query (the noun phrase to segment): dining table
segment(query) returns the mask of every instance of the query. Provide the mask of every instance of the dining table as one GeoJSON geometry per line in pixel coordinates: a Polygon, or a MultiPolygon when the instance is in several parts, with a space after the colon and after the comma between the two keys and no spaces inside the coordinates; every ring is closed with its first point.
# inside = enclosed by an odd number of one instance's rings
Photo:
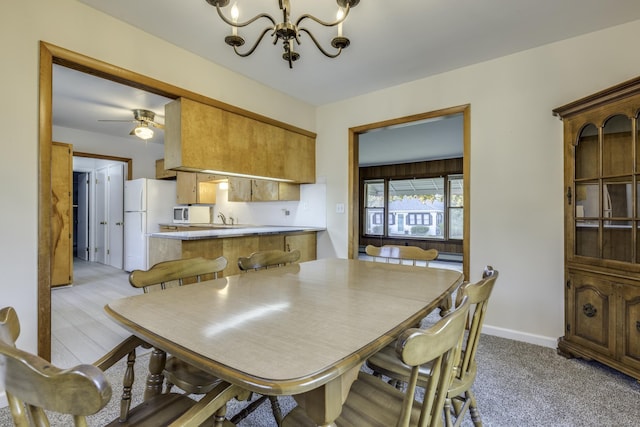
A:
{"type": "MultiPolygon", "coordinates": [[[[454,270],[351,259],[325,258],[276,268],[264,269],[115,300],[104,307],[108,315],[133,334],[161,351],[179,358],[230,383],[263,395],[291,395],[318,426],[334,426],[350,388],[365,360],[392,342],[402,331],[415,326],[428,314],[442,304],[463,281],[463,274],[454,270]]],[[[155,380],[148,380],[147,388],[152,394],[161,392],[161,368],[151,359],[150,368],[155,365],[155,380]]]]}

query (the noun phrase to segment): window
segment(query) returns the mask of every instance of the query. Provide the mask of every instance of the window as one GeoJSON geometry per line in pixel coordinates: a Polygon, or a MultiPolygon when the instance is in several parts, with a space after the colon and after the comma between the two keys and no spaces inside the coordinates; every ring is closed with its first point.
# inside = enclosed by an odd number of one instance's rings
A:
{"type": "Polygon", "coordinates": [[[382,179],[366,180],[364,184],[365,196],[364,206],[365,218],[363,222],[365,235],[411,238],[443,239],[463,239],[463,182],[462,175],[457,174],[443,177],[405,179],[382,179]],[[388,218],[386,224],[381,224],[384,217],[388,218]]]}
{"type": "Polygon", "coordinates": [[[384,226],[383,221],[385,209],[384,208],[384,180],[373,180],[365,182],[364,187],[365,203],[364,201],[365,220],[363,221],[364,227],[364,234],[371,235],[384,235],[384,226]]]}
{"type": "Polygon", "coordinates": [[[449,216],[448,239],[463,239],[463,179],[462,175],[450,175],[448,178],[448,206],[449,216]]]}

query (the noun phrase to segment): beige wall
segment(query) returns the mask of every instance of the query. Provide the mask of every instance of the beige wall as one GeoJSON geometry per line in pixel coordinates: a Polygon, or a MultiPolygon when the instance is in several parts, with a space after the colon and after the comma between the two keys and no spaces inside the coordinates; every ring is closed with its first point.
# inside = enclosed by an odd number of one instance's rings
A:
{"type": "Polygon", "coordinates": [[[488,317],[491,332],[550,345],[562,332],[563,241],[562,218],[562,124],[550,114],[552,108],[637,75],[640,68],[640,57],[634,55],[640,21],[491,61],[317,109],[246,79],[104,15],[73,0],[24,0],[3,2],[0,11],[0,46],[2,50],[2,67],[0,115],[3,155],[0,159],[1,199],[11,210],[0,210],[0,268],[3,276],[0,285],[1,305],[15,305],[23,323],[20,345],[35,351],[37,319],[37,244],[38,42],[42,40],[318,133],[318,175],[327,181],[327,232],[320,240],[319,256],[347,256],[347,216],[335,213],[335,203],[347,203],[347,131],[349,127],[467,103],[471,103],[471,270],[476,280],[484,264],[492,264],[502,273],[488,317]]]}
{"type": "MultiPolygon", "coordinates": [[[[486,323],[490,333],[552,346],[563,331],[563,175],[562,122],[551,114],[552,109],[640,74],[640,57],[634,54],[640,29],[640,20],[633,23],[512,55],[319,108],[317,116],[318,147],[317,174],[327,177],[327,202],[329,207],[347,202],[348,192],[347,161],[348,128],[468,103],[471,107],[471,207],[470,268],[472,281],[478,279],[484,265],[491,264],[501,273],[490,307],[486,323]]],[[[328,237],[320,241],[319,256],[347,256],[348,218],[329,208],[327,216],[328,237]]]]}

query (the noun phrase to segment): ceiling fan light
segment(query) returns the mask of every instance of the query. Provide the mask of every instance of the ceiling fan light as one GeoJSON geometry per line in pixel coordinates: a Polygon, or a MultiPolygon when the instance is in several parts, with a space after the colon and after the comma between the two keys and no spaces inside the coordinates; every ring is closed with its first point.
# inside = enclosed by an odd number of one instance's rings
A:
{"type": "Polygon", "coordinates": [[[152,138],[154,134],[153,130],[146,126],[142,125],[138,126],[134,129],[134,134],[138,137],[144,140],[146,140],[152,138]]]}

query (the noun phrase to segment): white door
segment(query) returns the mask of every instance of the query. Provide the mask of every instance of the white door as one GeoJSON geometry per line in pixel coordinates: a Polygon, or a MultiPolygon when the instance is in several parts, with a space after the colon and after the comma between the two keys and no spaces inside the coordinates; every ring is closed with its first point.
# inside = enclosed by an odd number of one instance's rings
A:
{"type": "Polygon", "coordinates": [[[109,165],[108,174],[108,225],[107,256],[108,264],[119,269],[123,269],[123,223],[124,225],[123,205],[124,169],[123,164],[109,165]]]}
{"type": "Polygon", "coordinates": [[[83,173],[78,176],[77,185],[77,218],[76,216],[77,230],[76,238],[77,246],[77,251],[76,256],[81,259],[89,261],[89,252],[90,248],[89,239],[89,187],[90,173],[83,173]]]}
{"type": "Polygon", "coordinates": [[[100,263],[107,264],[108,217],[107,202],[107,187],[108,167],[104,167],[96,170],[95,193],[95,218],[96,224],[95,231],[95,246],[94,248],[95,256],[94,260],[100,263]]]}

